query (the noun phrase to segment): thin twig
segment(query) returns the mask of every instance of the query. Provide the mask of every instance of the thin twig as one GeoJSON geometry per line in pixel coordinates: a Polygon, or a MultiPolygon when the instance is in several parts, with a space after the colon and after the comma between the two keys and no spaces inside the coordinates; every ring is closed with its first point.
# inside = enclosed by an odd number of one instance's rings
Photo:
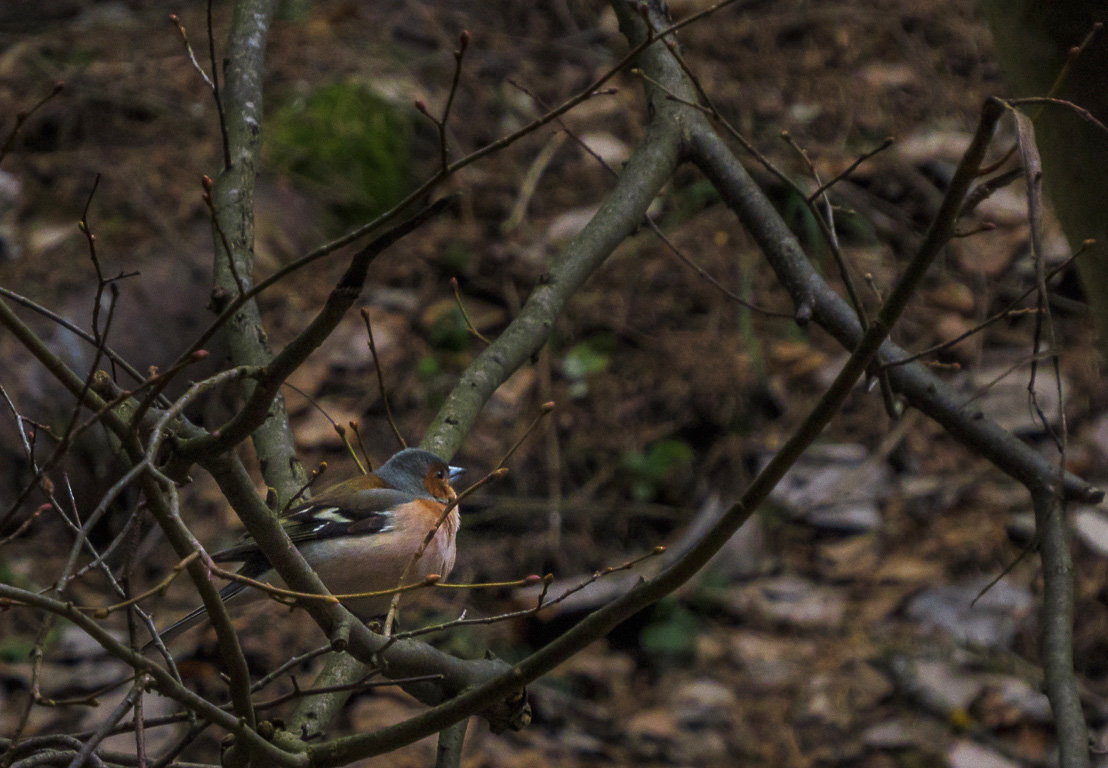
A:
{"type": "MultiPolygon", "coordinates": [[[[1092,24],[1090,30],[1079,44],[1071,48],[1067,53],[1066,60],[1061,68],[1047,93],[1047,97],[1055,97],[1061,90],[1072,69],[1073,65],[1084,52],[1103,28],[1103,22],[1097,21],[1092,24]]],[[[1044,103],[1032,118],[1033,122],[1037,122],[1046,106],[1044,103]]]]}
{"type": "Polygon", "coordinates": [[[479,340],[484,341],[487,346],[493,342],[485,338],[474,324],[469,313],[465,309],[465,305],[462,301],[462,296],[458,288],[458,278],[450,277],[450,287],[454,292],[454,303],[458,305],[458,310],[462,315],[462,319],[465,320],[465,328],[470,331],[470,335],[479,340]]]}
{"type": "Polygon", "coordinates": [[[209,89],[216,93],[217,87],[213,81],[204,70],[197,59],[194,53],[188,38],[187,31],[184,25],[176,14],[170,14],[169,19],[175,26],[182,40],[186,54],[193,66],[209,89]]]}
{"type": "Polygon", "coordinates": [[[525,431],[506,452],[496,465],[497,469],[504,467],[522,444],[534,431],[538,426],[555,408],[555,404],[552,400],[541,405],[539,414],[535,417],[525,431]]]}
{"type": "Polygon", "coordinates": [[[146,598],[163,591],[172,583],[188,564],[199,556],[201,552],[197,551],[192,553],[173,566],[169,573],[159,582],[147,590],[120,602],[105,607],[87,606],[75,606],[77,610],[92,613],[95,618],[101,619],[106,618],[112,613],[135,604],[146,598]]]}
{"type": "Polygon", "coordinates": [[[388,422],[401,447],[407,449],[407,444],[399,428],[394,419],[389,402],[388,393],[384,380],[372,329],[372,325],[368,309],[363,307],[360,312],[367,332],[367,341],[373,360],[379,391],[383,404],[388,422]]]}
{"type": "Polygon", "coordinates": [[[441,118],[437,122],[439,133],[440,152],[442,168],[445,173],[448,169],[448,149],[446,137],[446,127],[454,99],[459,86],[462,64],[470,38],[470,33],[464,29],[459,36],[459,46],[454,52],[455,66],[451,85],[441,118]]]}
{"type": "Polygon", "coordinates": [[[611,566],[595,571],[589,576],[551,600],[545,600],[553,580],[552,574],[547,574],[543,577],[527,577],[520,586],[529,586],[541,581],[543,585],[535,605],[528,608],[487,617],[469,618],[463,617],[454,620],[393,635],[396,639],[409,638],[442,631],[459,626],[486,625],[537,614],[543,610],[563,602],[599,580],[616,573],[630,570],[645,561],[663,554],[668,550],[665,546],[657,546],[647,553],[631,559],[617,566],[611,566]]]}
{"type": "MultiPolygon", "coordinates": [[[[433,673],[424,675],[373,681],[363,678],[355,682],[336,685],[302,689],[295,687],[293,691],[278,696],[273,699],[256,704],[256,708],[260,710],[273,708],[292,700],[305,697],[328,693],[367,690],[375,688],[403,685],[420,682],[439,681],[444,677],[440,674],[433,673]]],[[[375,669],[370,675],[377,674],[375,669]]]]}
{"type": "MultiPolygon", "coordinates": [[[[54,312],[19,294],[7,288],[0,286],[0,295],[46,318],[94,347],[98,343],[93,336],[75,324],[54,312]]],[[[144,382],[147,378],[111,348],[104,346],[104,353],[112,362],[126,372],[137,382],[144,382]]],[[[163,405],[168,404],[168,399],[163,397],[158,401],[163,405]]]]}
{"type": "Polygon", "coordinates": [[[264,688],[290,670],[306,662],[333,651],[331,644],[327,643],[314,649],[292,657],[272,671],[259,679],[252,685],[251,692],[256,693],[264,688]]]}
{"type": "MultiPolygon", "coordinates": [[[[955,346],[971,336],[980,332],[1000,320],[1019,314],[1041,311],[1037,308],[1017,309],[1017,306],[1038,289],[1037,283],[1027,289],[1003,308],[972,328],[953,338],[906,357],[885,363],[882,368],[890,368],[906,364],[955,346]]],[[[1044,278],[1048,281],[1071,265],[1074,260],[1090,249],[1096,240],[1086,240],[1076,251],[1048,272],[1044,278]]]]}
{"type": "Polygon", "coordinates": [[[204,175],[201,180],[203,190],[202,199],[209,212],[209,217],[219,237],[227,255],[227,265],[237,289],[239,300],[245,301],[246,287],[244,279],[239,275],[238,268],[234,258],[235,251],[232,249],[230,241],[221,224],[212,194],[215,182],[210,176],[204,175]]]}
{"type": "Polygon", "coordinates": [[[1016,107],[1028,104],[1039,104],[1061,106],[1072,110],[1080,117],[1104,133],[1108,135],[1108,128],[1088,110],[1068,100],[1048,97],[1024,97],[1005,101],[1008,105],[1016,107]]]}
{"type": "Polygon", "coordinates": [[[20,537],[41,514],[51,508],[51,504],[47,503],[41,505],[9,535],[0,538],[0,547],[1,547],[20,537]]]}
{"type": "MultiPolygon", "coordinates": [[[[396,583],[403,585],[411,570],[422,557],[426,550],[450,515],[464,499],[480,488],[492,482],[503,478],[508,472],[507,467],[499,467],[482,478],[461,492],[456,494],[444,508],[437,521],[426,533],[419,547],[412,555],[396,583]]],[[[400,594],[405,589],[397,587],[386,616],[383,634],[390,635],[399,605],[400,594]]]]}
{"type": "Polygon", "coordinates": [[[355,437],[358,449],[361,455],[360,458],[355,454],[355,461],[362,474],[368,474],[373,471],[373,463],[369,455],[364,442],[359,425],[356,421],[352,420],[347,424],[355,437]]]}
{"type": "Polygon", "coordinates": [[[95,247],[95,236],[88,225],[88,215],[91,204],[101,178],[101,174],[97,173],[87,198],[78,227],[86,239],[88,247],[90,260],[94,267],[98,283],[97,290],[93,303],[92,316],[92,333],[96,346],[101,346],[103,342],[101,338],[99,327],[99,316],[102,294],[105,282],[95,247]]]}
{"type": "Polygon", "coordinates": [[[287,515],[293,504],[299,499],[315,484],[328,468],[327,461],[321,461],[311,473],[307,481],[291,497],[279,513],[279,517],[283,517],[287,515]]]}
{"type": "Polygon", "coordinates": [[[43,97],[28,109],[20,111],[16,113],[16,121],[11,131],[0,148],[0,161],[1,163],[11,149],[18,134],[30,116],[40,108],[64,90],[64,83],[58,81],[53,87],[50,93],[43,97]]]}
{"type": "Polygon", "coordinates": [[[69,763],[67,768],[80,768],[86,763],[109,732],[131,710],[137,696],[141,694],[141,685],[142,677],[141,676],[128,694],[116,707],[113,711],[101,724],[96,731],[82,747],[69,763]]]}
{"type": "Polygon", "coordinates": [[[210,569],[211,574],[230,581],[241,583],[261,591],[282,602],[289,600],[299,601],[316,600],[331,603],[397,594],[397,593],[430,587],[442,577],[437,574],[430,574],[418,582],[383,590],[343,594],[325,594],[302,592],[279,587],[248,577],[236,572],[213,565],[210,569]]]}
{"type": "Polygon", "coordinates": [[[829,180],[821,185],[805,199],[810,203],[826,192],[837,183],[846,179],[862,164],[889,147],[896,141],[893,137],[886,137],[881,144],[857,157],[847,168],[834,176],[829,180]]]}

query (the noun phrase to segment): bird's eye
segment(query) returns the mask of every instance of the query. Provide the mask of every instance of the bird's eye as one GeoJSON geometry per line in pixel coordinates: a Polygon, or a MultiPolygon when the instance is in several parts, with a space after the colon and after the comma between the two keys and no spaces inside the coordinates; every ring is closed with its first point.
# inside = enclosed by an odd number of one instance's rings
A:
{"type": "Polygon", "coordinates": [[[441,469],[436,471],[435,475],[437,479],[442,480],[446,479],[446,471],[443,469],[441,469]]]}

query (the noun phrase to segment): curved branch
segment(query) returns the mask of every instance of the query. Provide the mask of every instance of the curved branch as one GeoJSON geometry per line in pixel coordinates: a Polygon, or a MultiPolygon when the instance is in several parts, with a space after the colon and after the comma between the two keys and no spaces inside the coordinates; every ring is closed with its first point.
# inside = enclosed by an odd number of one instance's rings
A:
{"type": "Polygon", "coordinates": [[[177,682],[167,671],[121,642],[89,616],[85,615],[74,605],[26,590],[0,583],[0,599],[42,610],[66,619],[80,628],[109,653],[135,670],[149,675],[154,684],[163,694],[230,732],[242,735],[259,755],[272,760],[274,765],[290,766],[303,765],[303,759],[288,754],[268,743],[245,725],[241,719],[209,702],[177,682]]]}
{"type": "Polygon", "coordinates": [[[286,378],[299,367],[316,348],[325,341],[360,295],[372,261],[390,246],[445,209],[451,203],[452,198],[442,198],[424,208],[409,219],[381,234],[354,255],[347,269],[312,322],[277,355],[269,363],[256,378],[256,384],[245,405],[229,423],[207,435],[179,446],[178,454],[186,460],[229,450],[259,428],[267,418],[286,378]]]}
{"type": "MultiPolygon", "coordinates": [[[[668,91],[691,96],[691,90],[664,44],[647,45],[650,39],[644,20],[624,3],[614,3],[620,10],[620,22],[640,65],[662,88],[650,88],[653,118],[614,186],[595,216],[559,255],[507,329],[467,368],[428,429],[421,447],[447,459],[455,453],[490,395],[545,344],[554,323],[576,291],[625,238],[630,237],[644,217],[648,207],[678,165],[684,142],[684,115],[690,108],[667,99],[668,91]]],[[[289,721],[292,732],[314,731],[334,717],[346,697],[338,695],[305,701],[289,721]]],[[[320,685],[343,683],[364,673],[364,667],[348,657],[337,656],[329,660],[318,681],[320,685]]],[[[489,680],[470,677],[470,685],[489,680]]],[[[397,651],[396,644],[389,648],[389,660],[397,651]]],[[[488,700],[470,712],[488,707],[488,700]]],[[[561,107],[549,115],[560,114],[561,107]]]]}
{"type": "Polygon", "coordinates": [[[451,725],[470,713],[477,702],[487,702],[541,676],[611,630],[638,611],[668,595],[692,578],[723,546],[766,498],[792,465],[817,438],[837,412],[869,364],[930,265],[953,231],[954,219],[983,156],[1001,111],[997,103],[984,111],[976,137],[962,161],[924,246],[913,260],[841,372],[801,426],[751,484],[744,494],[693,546],[657,575],[586,617],[566,633],[516,665],[511,672],[407,721],[369,734],[340,738],[331,743],[308,748],[312,766],[338,766],[350,761],[382,753],[451,725]]]}
{"type": "MultiPolygon", "coordinates": [[[[637,62],[659,86],[647,85],[653,118],[609,195],[585,228],[571,241],[531,293],[517,317],[493,343],[467,368],[430,425],[422,447],[446,458],[454,454],[487,400],[496,389],[546,343],[555,321],[570,300],[589,277],[620,244],[637,230],[651,202],[675,171],[684,149],[686,117],[695,110],[666,98],[671,93],[692,97],[692,88],[664,44],[659,41],[643,49],[637,62]]],[[[634,47],[648,39],[646,24],[638,14],[617,1],[621,29],[634,47]]]]}
{"type": "MultiPolygon", "coordinates": [[[[864,334],[854,312],[831,288],[811,265],[796,238],[721,138],[704,122],[693,128],[691,159],[713,183],[753,236],[782,283],[792,296],[801,318],[810,318],[847,348],[854,348],[864,334]]],[[[1025,485],[1056,478],[1058,468],[1013,435],[983,415],[977,407],[964,404],[964,398],[917,363],[888,368],[890,381],[897,392],[906,398],[907,402],[941,425],[956,439],[1025,485]]],[[[1066,498],[1094,504],[1103,497],[1103,491],[1067,472],[1063,485],[1066,498]]],[[[878,357],[882,362],[894,362],[909,354],[891,342],[885,341],[878,357]]]]}

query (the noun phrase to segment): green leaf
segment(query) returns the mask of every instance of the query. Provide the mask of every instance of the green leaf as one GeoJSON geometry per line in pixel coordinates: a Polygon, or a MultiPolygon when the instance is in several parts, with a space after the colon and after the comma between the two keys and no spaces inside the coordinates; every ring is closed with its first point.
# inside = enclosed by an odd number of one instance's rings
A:
{"type": "Polygon", "coordinates": [[[625,452],[622,458],[622,465],[632,479],[631,488],[632,495],[638,500],[645,501],[655,498],[659,488],[679,470],[689,467],[695,459],[695,453],[691,447],[681,440],[659,440],[651,446],[647,453],[632,451],[625,452]]]}
{"type": "Polygon", "coordinates": [[[568,380],[581,380],[592,374],[603,372],[608,368],[610,361],[610,356],[596,347],[593,343],[587,341],[576,345],[567,352],[562,361],[562,373],[568,380]]]}
{"type": "Polygon", "coordinates": [[[657,606],[655,619],[640,632],[640,645],[643,651],[650,656],[659,657],[658,662],[677,658],[688,659],[692,657],[700,628],[700,622],[693,613],[675,601],[666,599],[657,606]]]}

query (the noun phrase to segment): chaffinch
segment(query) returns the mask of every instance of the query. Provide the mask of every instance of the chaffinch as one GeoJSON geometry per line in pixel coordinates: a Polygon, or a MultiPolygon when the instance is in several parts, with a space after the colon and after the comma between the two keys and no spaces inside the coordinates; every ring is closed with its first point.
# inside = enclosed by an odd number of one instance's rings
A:
{"type": "MultiPolygon", "coordinates": [[[[418,583],[432,573],[447,577],[455,562],[455,540],[460,521],[457,508],[453,509],[405,578],[403,572],[456,493],[450,484],[464,472],[461,468],[450,466],[432,453],[410,447],[395,454],[374,472],[336,484],[291,511],[283,522],[288,535],[330,591],[335,595],[385,591],[404,584],[418,583]]],[[[239,574],[283,588],[284,584],[252,539],[247,536],[240,544],[212,555],[216,562],[243,562],[239,574]]],[[[343,604],[362,620],[387,614],[392,595],[343,600],[343,604]]],[[[234,581],[219,592],[225,604],[238,606],[264,597],[261,590],[234,581]]],[[[160,633],[164,641],[208,618],[202,606],[160,633]]]]}

